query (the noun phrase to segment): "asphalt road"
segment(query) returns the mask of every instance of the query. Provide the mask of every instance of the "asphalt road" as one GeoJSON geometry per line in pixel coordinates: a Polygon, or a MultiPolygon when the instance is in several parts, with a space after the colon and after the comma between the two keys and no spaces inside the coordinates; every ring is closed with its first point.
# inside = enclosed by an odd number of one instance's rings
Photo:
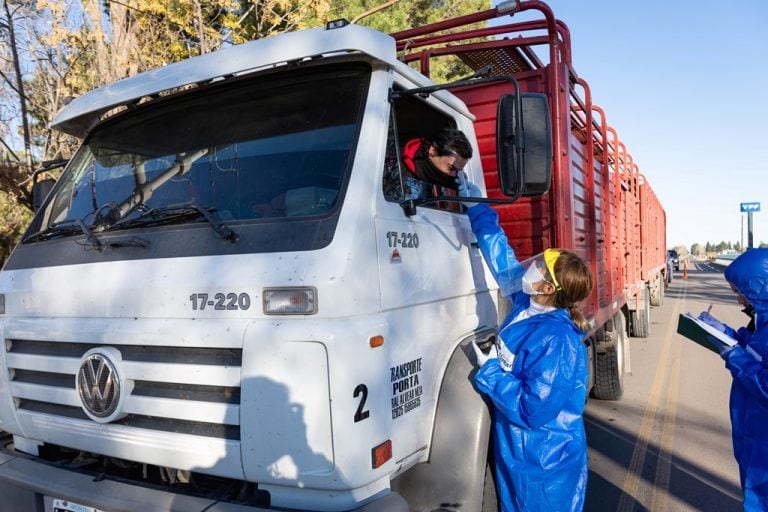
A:
{"type": "Polygon", "coordinates": [[[631,374],[626,377],[624,397],[616,402],[590,400],[584,414],[589,446],[589,478],[585,511],[710,511],[725,512],[742,510],[737,464],[733,458],[728,403],[731,378],[720,356],[675,333],[678,314],[682,312],[698,313],[713,304],[711,314],[734,327],[745,325],[747,320],[722,274],[722,269],[704,262],[689,263],[688,278],[683,280],[683,265],[668,288],[662,306],[651,308],[651,333],[649,338],[631,338],[631,374]]]}

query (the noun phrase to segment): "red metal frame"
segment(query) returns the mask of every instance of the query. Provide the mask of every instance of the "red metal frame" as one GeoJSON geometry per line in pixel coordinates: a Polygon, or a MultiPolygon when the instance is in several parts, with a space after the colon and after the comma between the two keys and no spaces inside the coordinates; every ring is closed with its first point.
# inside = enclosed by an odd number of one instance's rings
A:
{"type": "MultiPolygon", "coordinates": [[[[608,125],[604,110],[593,104],[589,84],[577,75],[572,66],[570,32],[545,3],[537,0],[521,1],[514,11],[502,13],[496,8],[392,34],[403,62],[418,62],[422,73],[429,75],[431,59],[451,55],[459,56],[482,50],[492,52],[504,48],[515,52],[527,61],[530,69],[515,74],[522,91],[544,93],[549,98],[553,133],[553,174],[551,191],[543,197],[521,199],[513,204],[496,206],[502,226],[519,257],[524,258],[555,246],[573,249],[590,265],[596,281],[592,296],[581,305],[595,326],[602,325],[644,287],[666,264],[665,211],[615,129],[608,125]],[[524,11],[536,11],[543,19],[478,28],[478,23],[524,11]],[[533,46],[546,46],[549,60],[544,64],[533,50],[533,46]]],[[[514,91],[509,83],[488,83],[454,90],[476,117],[475,128],[489,196],[499,197],[495,152],[496,102],[500,94],[514,91]]]]}

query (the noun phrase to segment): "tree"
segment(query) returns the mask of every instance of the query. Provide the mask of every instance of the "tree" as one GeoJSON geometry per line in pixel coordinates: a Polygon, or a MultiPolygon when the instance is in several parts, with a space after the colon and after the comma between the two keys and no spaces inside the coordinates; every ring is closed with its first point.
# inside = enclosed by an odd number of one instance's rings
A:
{"type": "Polygon", "coordinates": [[[275,34],[323,25],[329,18],[329,14],[333,7],[333,0],[307,0],[303,1],[291,0],[247,0],[240,3],[237,19],[227,25],[232,34],[232,43],[238,43],[263,38],[275,34]]]}
{"type": "Polygon", "coordinates": [[[8,35],[7,46],[11,56],[11,64],[13,68],[13,79],[6,76],[3,77],[11,88],[15,91],[21,114],[21,122],[23,133],[23,142],[24,146],[25,162],[30,172],[32,168],[31,140],[27,115],[27,98],[24,88],[24,82],[21,69],[22,65],[18,49],[18,43],[16,35],[16,24],[15,15],[22,6],[17,6],[12,10],[9,4],[8,0],[3,0],[3,9],[4,19],[0,25],[8,35]]]}
{"type": "Polygon", "coordinates": [[[0,266],[10,253],[31,219],[31,211],[25,208],[19,208],[17,203],[7,193],[0,191],[0,217],[3,221],[0,225],[0,266]]]}
{"type": "MultiPolygon", "coordinates": [[[[358,24],[387,33],[392,33],[409,28],[416,27],[453,17],[480,11],[491,7],[490,0],[401,0],[382,10],[374,13],[359,20],[358,24]]],[[[431,78],[438,83],[457,79],[471,74],[472,70],[456,57],[452,56],[447,56],[431,60],[430,64],[431,78]]],[[[332,18],[345,18],[349,20],[353,20],[378,5],[382,4],[382,0],[352,0],[348,2],[341,2],[336,0],[330,14],[332,18]]]]}
{"type": "Polygon", "coordinates": [[[693,254],[697,256],[699,256],[703,255],[703,251],[701,246],[697,243],[693,243],[695,244],[692,244],[690,250],[691,254],[693,254]]]}

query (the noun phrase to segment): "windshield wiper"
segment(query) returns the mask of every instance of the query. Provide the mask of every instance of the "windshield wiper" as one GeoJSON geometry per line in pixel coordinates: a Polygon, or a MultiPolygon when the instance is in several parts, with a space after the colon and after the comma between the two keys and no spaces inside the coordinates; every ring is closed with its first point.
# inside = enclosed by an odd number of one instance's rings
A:
{"type": "Polygon", "coordinates": [[[220,220],[215,209],[208,209],[193,201],[164,207],[153,208],[132,219],[123,219],[109,226],[108,230],[122,229],[132,227],[144,227],[174,224],[193,218],[203,217],[221,238],[233,243],[239,241],[239,235],[220,220]]]}
{"type": "Polygon", "coordinates": [[[53,238],[83,234],[87,237],[84,245],[100,252],[109,247],[134,247],[145,248],[149,245],[148,241],[139,237],[119,238],[105,241],[95,235],[91,229],[80,219],[74,219],[53,225],[48,229],[37,233],[25,239],[25,242],[32,242],[53,239],[53,238]]]}
{"type": "Polygon", "coordinates": [[[24,242],[32,242],[51,239],[79,234],[83,233],[82,229],[77,224],[70,222],[64,222],[66,223],[53,224],[47,229],[38,232],[24,239],[24,242]]]}
{"type": "Polygon", "coordinates": [[[51,225],[48,229],[37,233],[27,238],[24,242],[31,242],[44,240],[48,240],[53,238],[83,234],[86,236],[86,245],[99,251],[103,249],[103,244],[83,222],[81,219],[74,219],[51,225]]]}

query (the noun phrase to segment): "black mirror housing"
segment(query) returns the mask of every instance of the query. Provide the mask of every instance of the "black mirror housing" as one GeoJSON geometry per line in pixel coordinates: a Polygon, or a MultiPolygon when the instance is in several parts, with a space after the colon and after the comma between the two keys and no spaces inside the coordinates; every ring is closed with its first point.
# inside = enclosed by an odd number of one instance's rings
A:
{"type": "Polygon", "coordinates": [[[551,185],[552,163],[552,136],[548,100],[546,95],[538,93],[523,93],[520,98],[522,106],[519,117],[516,98],[514,94],[501,95],[498,103],[497,118],[497,158],[500,188],[506,196],[538,196],[548,192],[551,185]]]}
{"type": "Polygon", "coordinates": [[[36,213],[39,209],[55,184],[56,180],[49,178],[41,180],[35,182],[32,189],[33,209],[36,213]]]}

